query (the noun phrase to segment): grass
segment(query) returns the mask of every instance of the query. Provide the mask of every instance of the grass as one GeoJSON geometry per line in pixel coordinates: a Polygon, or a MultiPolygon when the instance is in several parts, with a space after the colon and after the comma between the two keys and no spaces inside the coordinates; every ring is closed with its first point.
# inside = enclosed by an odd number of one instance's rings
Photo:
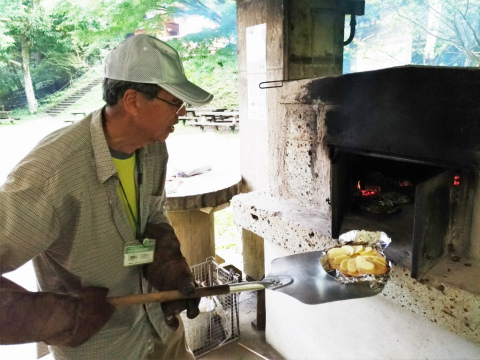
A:
{"type": "Polygon", "coordinates": [[[241,228],[234,223],[232,209],[229,207],[223,210],[215,212],[214,216],[215,218],[215,240],[216,250],[231,250],[239,253],[241,246],[241,228]]]}
{"type": "Polygon", "coordinates": [[[88,94],[79,100],[65,111],[64,114],[69,114],[72,112],[85,111],[87,114],[93,111],[102,107],[105,103],[102,98],[103,94],[102,86],[101,84],[92,88],[88,94]]]}

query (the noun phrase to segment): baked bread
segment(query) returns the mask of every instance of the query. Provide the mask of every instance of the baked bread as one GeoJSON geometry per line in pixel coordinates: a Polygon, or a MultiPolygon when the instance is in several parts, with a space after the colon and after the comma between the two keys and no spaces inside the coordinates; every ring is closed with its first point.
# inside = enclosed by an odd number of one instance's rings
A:
{"type": "Polygon", "coordinates": [[[327,251],[327,255],[328,261],[332,269],[336,269],[348,276],[358,276],[367,274],[380,275],[387,273],[389,269],[385,257],[380,253],[371,247],[362,245],[344,245],[342,246],[333,248],[327,251]]]}

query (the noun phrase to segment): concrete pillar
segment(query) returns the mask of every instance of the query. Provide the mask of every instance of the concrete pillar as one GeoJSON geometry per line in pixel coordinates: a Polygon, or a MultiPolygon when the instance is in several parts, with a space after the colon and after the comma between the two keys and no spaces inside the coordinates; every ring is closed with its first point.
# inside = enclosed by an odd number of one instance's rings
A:
{"type": "MultiPolygon", "coordinates": [[[[244,192],[256,190],[275,190],[279,185],[279,175],[282,171],[282,160],[285,156],[285,117],[279,113],[278,98],[278,88],[274,87],[259,91],[259,82],[279,81],[302,79],[341,74],[343,59],[344,24],[345,13],[361,14],[361,0],[237,0],[237,19],[240,115],[242,126],[240,134],[241,146],[241,172],[243,181],[242,188],[244,192]],[[254,52],[254,64],[248,57],[254,52]],[[256,34],[249,41],[248,32],[256,34]],[[265,32],[260,31],[263,25],[265,32]],[[264,64],[259,66],[263,58],[264,64]],[[253,40],[257,43],[252,46],[253,40]]],[[[250,258],[244,259],[246,275],[256,274],[263,263],[263,252],[258,251],[261,247],[254,244],[263,239],[249,235],[244,237],[244,252],[250,258]],[[258,264],[253,267],[249,271],[249,264],[258,264]]]]}

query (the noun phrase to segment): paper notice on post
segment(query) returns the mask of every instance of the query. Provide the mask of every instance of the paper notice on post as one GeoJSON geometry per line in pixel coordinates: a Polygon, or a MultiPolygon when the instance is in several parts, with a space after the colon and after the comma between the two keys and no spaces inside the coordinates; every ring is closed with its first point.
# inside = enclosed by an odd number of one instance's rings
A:
{"type": "Polygon", "coordinates": [[[249,120],[255,120],[266,121],[267,115],[266,90],[260,89],[259,84],[266,81],[266,24],[260,24],[246,28],[246,50],[247,66],[248,116],[249,120]]]}

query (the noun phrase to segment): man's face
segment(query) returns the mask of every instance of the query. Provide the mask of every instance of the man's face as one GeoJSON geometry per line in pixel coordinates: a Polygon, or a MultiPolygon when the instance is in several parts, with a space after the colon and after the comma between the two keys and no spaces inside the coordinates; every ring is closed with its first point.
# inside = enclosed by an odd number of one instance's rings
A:
{"type": "Polygon", "coordinates": [[[146,138],[150,143],[159,142],[164,142],[170,134],[174,131],[174,127],[178,122],[178,116],[184,116],[186,111],[182,101],[163,89],[157,95],[157,97],[150,101],[144,98],[144,103],[143,105],[139,123],[146,138]]]}

